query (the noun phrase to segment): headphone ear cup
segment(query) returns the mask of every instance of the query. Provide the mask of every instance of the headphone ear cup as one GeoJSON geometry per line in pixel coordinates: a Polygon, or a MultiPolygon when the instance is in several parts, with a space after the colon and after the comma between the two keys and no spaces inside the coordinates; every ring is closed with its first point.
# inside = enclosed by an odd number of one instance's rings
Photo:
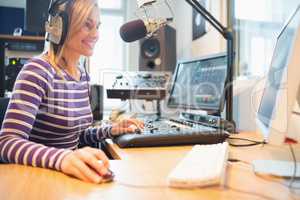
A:
{"type": "Polygon", "coordinates": [[[50,16],[50,18],[46,23],[46,32],[48,33],[47,38],[47,40],[53,43],[58,45],[62,45],[64,42],[66,38],[68,26],[68,17],[67,13],[63,12],[60,12],[54,16],[50,16]]]}

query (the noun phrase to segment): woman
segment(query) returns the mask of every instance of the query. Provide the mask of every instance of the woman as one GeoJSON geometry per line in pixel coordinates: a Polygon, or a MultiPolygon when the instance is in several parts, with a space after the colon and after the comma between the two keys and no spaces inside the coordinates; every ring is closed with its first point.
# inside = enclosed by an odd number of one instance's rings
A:
{"type": "MultiPolygon", "coordinates": [[[[99,9],[96,0],[68,0],[58,6],[53,7],[52,11],[58,13],[63,12],[67,14],[67,30],[65,40],[57,43],[50,39],[49,49],[40,57],[31,59],[23,68],[16,81],[14,89],[0,134],[0,159],[4,162],[54,169],[88,182],[99,183],[103,176],[109,175],[109,163],[107,158],[101,150],[88,147],[78,150],[78,145],[90,144],[124,133],[134,132],[132,125],[143,127],[142,123],[137,120],[131,119],[125,120],[117,124],[91,128],[92,118],[89,99],[88,75],[78,67],[80,56],[91,56],[95,44],[98,39],[99,17],[99,9]]],[[[47,31],[51,30],[51,25],[47,31]]]]}

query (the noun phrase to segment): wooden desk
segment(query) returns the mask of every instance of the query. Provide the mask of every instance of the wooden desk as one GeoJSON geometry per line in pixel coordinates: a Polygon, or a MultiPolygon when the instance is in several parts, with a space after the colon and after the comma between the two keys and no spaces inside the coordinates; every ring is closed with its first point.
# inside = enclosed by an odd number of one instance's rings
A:
{"type": "MultiPolygon", "coordinates": [[[[215,186],[192,190],[176,189],[166,187],[166,178],[171,169],[173,169],[176,164],[191,148],[191,146],[177,147],[142,148],[126,149],[120,149],[112,143],[108,141],[108,150],[117,158],[122,160],[115,160],[111,162],[112,168],[116,175],[116,180],[112,183],[98,185],[87,183],[81,181],[67,176],[59,172],[50,170],[16,165],[0,165],[0,196],[2,200],[11,199],[49,200],[72,199],[127,199],[134,200],[147,199],[156,200],[160,199],[164,200],[168,199],[172,200],[225,199],[285,199],[300,199],[300,192],[294,193],[282,184],[286,184],[289,182],[282,179],[273,177],[267,177],[261,178],[254,175],[250,166],[246,164],[240,163],[228,164],[224,186],[215,186]]],[[[267,145],[264,147],[230,148],[230,158],[235,158],[249,162],[254,159],[278,158],[285,157],[290,154],[287,147],[281,148],[267,145]]],[[[240,137],[244,136],[248,138],[253,137],[258,139],[256,135],[245,133],[238,136],[240,137]]]]}

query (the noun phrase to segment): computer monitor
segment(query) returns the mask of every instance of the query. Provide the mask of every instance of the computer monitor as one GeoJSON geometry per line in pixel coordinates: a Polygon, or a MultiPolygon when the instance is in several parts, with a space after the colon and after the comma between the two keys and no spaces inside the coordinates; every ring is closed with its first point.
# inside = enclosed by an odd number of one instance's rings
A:
{"type": "Polygon", "coordinates": [[[293,108],[296,102],[298,89],[300,80],[299,76],[300,72],[300,25],[300,5],[289,19],[278,36],[271,63],[268,73],[264,81],[264,85],[256,120],[259,128],[268,143],[279,145],[283,143],[288,133],[288,129],[292,112],[293,112],[293,108]]]}
{"type": "Polygon", "coordinates": [[[168,101],[168,107],[172,108],[176,108],[194,110],[201,110],[206,111],[209,113],[221,113],[224,107],[225,95],[225,85],[227,74],[227,56],[223,53],[200,58],[191,60],[180,60],[177,62],[177,66],[174,73],[173,80],[168,101]]]}

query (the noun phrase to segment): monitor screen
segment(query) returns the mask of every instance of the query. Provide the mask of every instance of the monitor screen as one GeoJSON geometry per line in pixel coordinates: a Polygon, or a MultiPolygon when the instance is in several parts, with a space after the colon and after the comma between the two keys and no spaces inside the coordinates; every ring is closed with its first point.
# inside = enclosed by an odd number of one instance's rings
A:
{"type": "Polygon", "coordinates": [[[288,63],[290,55],[294,45],[293,45],[297,28],[300,21],[300,13],[298,8],[297,11],[290,19],[284,27],[278,37],[277,40],[272,59],[270,68],[267,77],[266,85],[265,86],[261,100],[258,112],[258,118],[265,126],[269,128],[271,120],[276,116],[275,113],[277,95],[280,90],[284,90],[286,86],[285,84],[287,79],[286,74],[286,70],[288,63]]]}
{"type": "Polygon", "coordinates": [[[223,54],[219,54],[211,57],[187,61],[179,61],[176,68],[175,72],[172,86],[169,99],[168,100],[168,106],[172,108],[177,108],[190,109],[212,111],[219,111],[222,109],[224,102],[224,91],[225,83],[227,75],[227,56],[223,54]]]}

